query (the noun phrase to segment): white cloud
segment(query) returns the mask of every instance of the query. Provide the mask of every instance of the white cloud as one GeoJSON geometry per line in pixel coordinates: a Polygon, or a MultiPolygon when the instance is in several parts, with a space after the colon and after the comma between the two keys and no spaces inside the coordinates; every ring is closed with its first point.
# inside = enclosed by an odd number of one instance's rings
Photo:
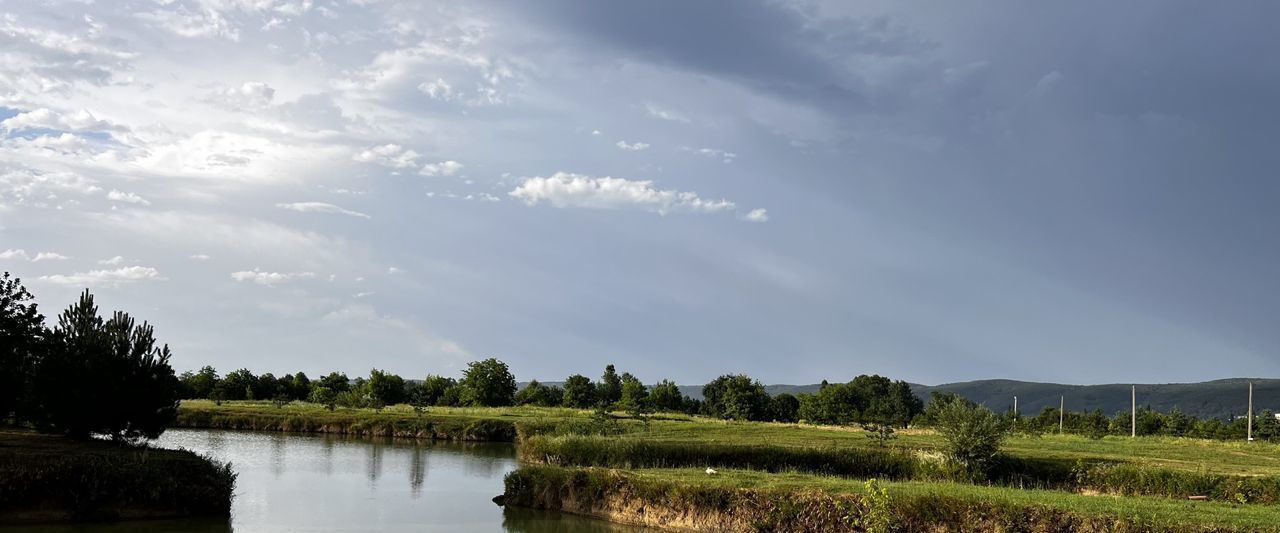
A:
{"type": "Polygon", "coordinates": [[[424,165],[419,173],[426,176],[448,176],[453,175],[462,169],[464,165],[452,160],[438,162],[424,165]]]}
{"type": "Polygon", "coordinates": [[[255,269],[251,271],[238,271],[230,274],[231,279],[240,282],[250,282],[262,285],[271,286],[286,282],[294,279],[303,278],[311,278],[316,275],[312,272],[302,272],[290,273],[268,272],[255,269]]]}
{"type": "Polygon", "coordinates": [[[677,112],[662,108],[655,104],[649,103],[646,107],[647,114],[651,117],[669,121],[685,123],[691,123],[690,119],[677,112]]]}
{"type": "Polygon", "coordinates": [[[232,87],[215,92],[208,97],[208,101],[220,107],[233,110],[249,110],[265,108],[272,103],[276,90],[263,82],[247,82],[237,87],[232,87]]]}
{"type": "Polygon", "coordinates": [[[353,159],[359,162],[373,163],[392,168],[402,169],[417,166],[418,154],[397,144],[391,143],[368,148],[356,154],[353,159]]]}
{"type": "Polygon", "coordinates": [[[725,163],[731,163],[737,158],[738,154],[728,151],[710,148],[691,149],[685,146],[684,150],[699,155],[711,158],[719,158],[725,163]]]}
{"type": "Polygon", "coordinates": [[[110,266],[117,266],[123,263],[126,260],[121,256],[118,255],[108,259],[99,260],[98,264],[110,266]]]}
{"type": "Polygon", "coordinates": [[[432,82],[424,82],[418,85],[418,90],[437,100],[449,101],[455,99],[456,95],[451,85],[446,82],[443,78],[437,78],[437,80],[432,82]]]}
{"type": "Polygon", "coordinates": [[[755,222],[765,222],[769,220],[767,209],[761,208],[750,210],[743,218],[748,221],[755,222]]]}
{"type": "Polygon", "coordinates": [[[591,135],[596,136],[602,135],[602,133],[600,130],[596,129],[591,132],[591,135]]]}
{"type": "Polygon", "coordinates": [[[113,189],[108,193],[107,197],[109,200],[144,205],[150,205],[151,202],[133,193],[120,191],[113,189]]]}
{"type": "Polygon", "coordinates": [[[8,249],[0,253],[0,259],[15,259],[33,262],[52,260],[64,260],[69,258],[67,256],[54,252],[40,252],[33,256],[23,249],[8,249]]]}
{"type": "Polygon", "coordinates": [[[557,208],[577,208],[610,209],[637,208],[665,215],[671,212],[697,212],[708,213],[734,210],[736,204],[727,200],[705,200],[694,192],[655,189],[651,181],[631,180],[609,177],[596,177],[560,172],[548,177],[538,177],[528,178],[508,194],[530,205],[546,202],[557,208]]]}
{"type": "Polygon", "coordinates": [[[211,256],[204,254],[193,254],[189,256],[189,259],[197,261],[205,261],[210,260],[211,256]]]}
{"type": "Polygon", "coordinates": [[[117,286],[123,284],[152,280],[162,280],[157,269],[143,266],[130,266],[111,270],[93,270],[88,272],[65,275],[53,275],[41,276],[38,280],[61,285],[96,286],[117,286]]]}
{"type": "Polygon", "coordinates": [[[18,114],[0,122],[0,127],[8,131],[16,131],[30,129],[48,129],[62,131],[119,132],[128,131],[128,128],[106,120],[99,119],[91,112],[83,109],[77,112],[68,114],[58,112],[48,108],[39,108],[18,114]]]}
{"type": "Polygon", "coordinates": [[[623,150],[632,151],[642,151],[647,149],[651,146],[649,144],[641,142],[630,143],[630,144],[625,141],[618,141],[616,144],[617,147],[623,150]]]}
{"type": "Polygon", "coordinates": [[[401,273],[403,273],[403,270],[397,267],[393,266],[392,266],[387,269],[388,274],[393,275],[401,273]]]}
{"type": "Polygon", "coordinates": [[[293,203],[281,203],[275,204],[278,208],[300,212],[313,213],[339,214],[361,218],[370,219],[370,215],[356,211],[346,209],[332,204],[320,202],[297,202],[293,203]]]}
{"type": "Polygon", "coordinates": [[[52,252],[39,252],[35,257],[31,259],[32,262],[36,262],[44,260],[64,260],[69,258],[64,255],[58,253],[52,252]]]}

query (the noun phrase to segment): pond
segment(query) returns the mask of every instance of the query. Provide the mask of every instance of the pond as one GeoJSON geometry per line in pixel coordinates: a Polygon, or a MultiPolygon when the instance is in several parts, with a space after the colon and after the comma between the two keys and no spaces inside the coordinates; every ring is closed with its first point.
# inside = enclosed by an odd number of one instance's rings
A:
{"type": "Polygon", "coordinates": [[[171,429],[154,444],[165,448],[184,448],[232,463],[238,475],[231,522],[198,520],[134,522],[105,525],[21,527],[12,530],[33,533],[72,532],[188,532],[211,533],[384,531],[389,532],[505,532],[634,533],[647,530],[567,514],[499,507],[490,500],[503,491],[502,477],[517,466],[514,448],[511,444],[438,442],[392,439],[346,438],[340,436],[210,430],[171,429]]]}

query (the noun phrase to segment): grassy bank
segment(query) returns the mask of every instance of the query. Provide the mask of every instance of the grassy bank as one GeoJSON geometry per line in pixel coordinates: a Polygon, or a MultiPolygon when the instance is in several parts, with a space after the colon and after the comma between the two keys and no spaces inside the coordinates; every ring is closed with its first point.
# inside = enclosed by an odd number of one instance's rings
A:
{"type": "Polygon", "coordinates": [[[194,516],[229,517],[235,477],[229,465],[220,465],[191,452],[137,447],[122,447],[106,441],[81,442],[16,430],[0,430],[0,523],[189,517],[194,516]]]}
{"type": "Polygon", "coordinates": [[[711,476],[695,469],[644,469],[627,472],[615,470],[525,466],[506,477],[506,504],[587,514],[621,522],[677,528],[726,531],[988,531],[1099,531],[1158,532],[1191,531],[1278,531],[1280,509],[1273,506],[1237,506],[1225,503],[1176,501],[1162,498],[1090,496],[1057,491],[1025,490],[946,483],[885,482],[883,495],[872,492],[860,481],[806,474],[731,470],[711,476]]]}

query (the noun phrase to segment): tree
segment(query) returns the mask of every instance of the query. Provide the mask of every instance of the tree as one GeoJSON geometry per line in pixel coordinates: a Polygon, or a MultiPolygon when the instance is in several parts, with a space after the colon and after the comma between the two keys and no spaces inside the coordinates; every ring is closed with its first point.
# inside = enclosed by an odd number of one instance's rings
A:
{"type": "Polygon", "coordinates": [[[621,377],[621,395],[618,404],[625,410],[633,415],[637,415],[646,411],[649,407],[649,393],[646,387],[639,379],[628,373],[624,373],[621,377]]]}
{"type": "Polygon", "coordinates": [[[421,387],[421,401],[423,405],[454,405],[451,403],[441,403],[446,395],[446,391],[456,386],[456,381],[452,378],[428,374],[424,380],[421,387]]]}
{"type": "Polygon", "coordinates": [[[547,407],[560,405],[563,400],[563,391],[557,387],[549,387],[542,384],[536,380],[532,380],[528,385],[522,389],[515,395],[514,402],[518,405],[534,405],[547,407]]]}
{"type": "Polygon", "coordinates": [[[771,420],[782,422],[794,422],[798,420],[799,400],[794,396],[788,393],[781,393],[770,398],[769,411],[771,420]]]}
{"type": "Polygon", "coordinates": [[[682,412],[685,408],[685,398],[675,383],[669,380],[663,380],[650,389],[649,394],[649,400],[652,408],[658,411],[675,412],[682,412]]]}
{"type": "Polygon", "coordinates": [[[936,411],[938,431],[944,439],[945,444],[944,448],[949,458],[966,469],[971,477],[975,479],[984,478],[1000,450],[1001,445],[1008,434],[1007,422],[1002,418],[985,407],[972,405],[966,402],[950,401],[936,411]]]}
{"type": "Polygon", "coordinates": [[[312,388],[307,399],[308,402],[324,405],[331,410],[333,410],[336,402],[337,396],[331,389],[322,385],[317,385],[312,388]]]}
{"type": "Polygon", "coordinates": [[[393,405],[405,402],[405,389],[404,380],[400,376],[377,369],[372,369],[368,380],[365,384],[368,394],[377,405],[393,405]]]}
{"type": "Polygon", "coordinates": [[[31,372],[30,368],[37,356],[37,352],[46,337],[44,318],[39,312],[32,296],[21,283],[20,279],[5,272],[0,279],[0,421],[8,419],[12,412],[16,421],[21,419],[20,399],[26,397],[28,387],[27,378],[31,372]]]}
{"type": "Polygon", "coordinates": [[[616,372],[614,365],[610,364],[606,366],[605,371],[597,388],[597,400],[607,407],[611,406],[621,400],[622,388],[622,381],[616,372]]]}
{"type": "Polygon", "coordinates": [[[506,364],[494,358],[489,358],[484,360],[470,362],[459,383],[461,390],[461,401],[464,405],[481,406],[507,406],[512,405],[514,395],[516,391],[516,381],[506,364]]]}
{"type": "Polygon", "coordinates": [[[224,400],[239,400],[252,399],[254,389],[256,388],[258,379],[252,372],[243,368],[229,373],[223,379],[221,383],[224,393],[224,400]]]}
{"type": "Polygon", "coordinates": [[[575,374],[568,377],[564,383],[563,406],[582,409],[590,408],[596,402],[596,386],[586,377],[579,374],[575,374]]]}
{"type": "Polygon", "coordinates": [[[270,372],[260,375],[256,381],[252,386],[253,396],[247,399],[266,400],[271,400],[276,398],[280,392],[280,381],[270,372]]]}
{"type": "Polygon", "coordinates": [[[210,398],[213,392],[214,388],[219,382],[219,377],[216,370],[213,367],[205,365],[198,372],[194,373],[187,372],[183,374],[182,382],[188,398],[196,398],[203,399],[210,398]]]}
{"type": "Polygon", "coordinates": [[[86,439],[95,434],[106,435],[116,440],[132,440],[158,437],[176,417],[180,384],[169,363],[171,354],[167,345],[157,347],[152,326],[145,322],[140,325],[126,313],[118,311],[107,321],[100,317],[92,295],[86,290],[77,302],[60,315],[47,349],[37,363],[34,373],[33,395],[39,405],[36,427],[43,431],[64,434],[77,439],[86,439]]]}
{"type": "Polygon", "coordinates": [[[768,416],[769,398],[761,383],[745,375],[723,375],[703,387],[704,402],[703,409],[706,414],[719,418],[741,420],[763,420],[768,416]]]}
{"type": "Polygon", "coordinates": [[[311,388],[311,382],[307,375],[303,372],[299,372],[293,376],[290,388],[290,398],[296,400],[303,400],[307,399],[311,388]]]}
{"type": "Polygon", "coordinates": [[[325,387],[331,390],[335,393],[339,393],[346,392],[350,387],[350,380],[344,373],[332,372],[317,381],[318,385],[325,387]]]}

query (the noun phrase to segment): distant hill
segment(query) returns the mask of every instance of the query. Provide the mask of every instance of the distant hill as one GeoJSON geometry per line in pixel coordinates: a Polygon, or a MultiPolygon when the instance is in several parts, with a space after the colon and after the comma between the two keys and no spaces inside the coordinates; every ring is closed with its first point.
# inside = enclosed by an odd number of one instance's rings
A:
{"type": "MultiPolygon", "coordinates": [[[[1109,416],[1130,409],[1130,384],[1074,385],[996,379],[943,384],[934,386],[911,384],[913,392],[927,403],[933,390],[955,393],[997,411],[1004,411],[1012,406],[1014,396],[1018,396],[1019,410],[1025,415],[1039,414],[1045,407],[1058,407],[1060,397],[1065,397],[1068,410],[1075,411],[1100,409],[1109,416]]],[[[1138,405],[1147,406],[1165,413],[1177,407],[1190,416],[1224,418],[1245,413],[1247,409],[1247,383],[1253,381],[1255,410],[1261,411],[1265,409],[1280,412],[1280,379],[1256,379],[1234,378],[1196,383],[1137,384],[1138,405]]],[[[811,393],[818,391],[819,384],[804,385],[765,385],[769,395],[811,393]]],[[[680,385],[681,393],[700,400],[702,385],[680,385]]],[[[561,385],[554,381],[546,385],[561,385]]]]}

